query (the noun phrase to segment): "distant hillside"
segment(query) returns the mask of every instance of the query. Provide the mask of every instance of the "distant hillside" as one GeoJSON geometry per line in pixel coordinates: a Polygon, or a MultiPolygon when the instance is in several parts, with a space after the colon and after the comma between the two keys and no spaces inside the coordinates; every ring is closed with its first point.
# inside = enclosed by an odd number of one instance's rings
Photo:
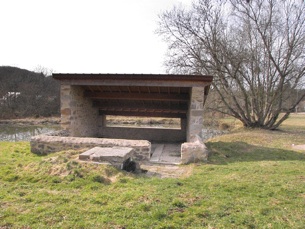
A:
{"type": "Polygon", "coordinates": [[[59,100],[59,83],[50,76],[46,76],[42,73],[38,73],[15,67],[4,66],[0,66],[0,118],[11,118],[32,117],[45,116],[58,115],[60,103],[59,100]]]}

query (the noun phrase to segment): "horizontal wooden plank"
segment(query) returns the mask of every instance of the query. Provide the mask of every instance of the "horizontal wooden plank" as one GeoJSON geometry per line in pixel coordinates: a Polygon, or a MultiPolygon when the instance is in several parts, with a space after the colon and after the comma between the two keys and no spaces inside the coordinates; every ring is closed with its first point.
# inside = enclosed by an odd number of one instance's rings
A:
{"type": "Polygon", "coordinates": [[[177,109],[169,109],[151,108],[114,108],[108,107],[110,108],[99,108],[99,111],[112,112],[138,112],[159,113],[175,113],[186,114],[187,112],[187,110],[177,109]]]}
{"type": "Polygon", "coordinates": [[[99,92],[85,91],[84,96],[88,98],[96,99],[100,99],[115,100],[113,99],[120,100],[138,100],[159,101],[182,101],[186,102],[189,101],[189,94],[168,94],[148,93],[120,93],[116,92],[116,93],[103,92],[99,92]]]}
{"type": "Polygon", "coordinates": [[[118,104],[114,104],[104,103],[101,101],[94,101],[93,105],[94,107],[98,107],[101,110],[132,110],[136,109],[153,110],[151,111],[158,110],[165,110],[181,112],[186,112],[188,109],[188,105],[187,103],[179,104],[170,104],[172,103],[166,104],[162,104],[164,103],[159,104],[139,103],[134,103],[118,104]]]}
{"type": "Polygon", "coordinates": [[[121,92],[134,93],[157,93],[176,94],[189,94],[191,89],[186,87],[160,87],[140,86],[142,87],[136,86],[96,86],[90,85],[92,86],[86,85],[88,86],[83,86],[87,91],[98,92],[109,92],[113,93],[114,92],[118,92],[123,93],[121,92]]]}
{"type": "Polygon", "coordinates": [[[214,77],[206,75],[205,76],[199,75],[188,75],[166,74],[67,74],[53,73],[53,78],[60,80],[62,84],[69,85],[92,85],[96,86],[98,85],[121,86],[159,86],[182,87],[203,87],[211,84],[214,77]]]}

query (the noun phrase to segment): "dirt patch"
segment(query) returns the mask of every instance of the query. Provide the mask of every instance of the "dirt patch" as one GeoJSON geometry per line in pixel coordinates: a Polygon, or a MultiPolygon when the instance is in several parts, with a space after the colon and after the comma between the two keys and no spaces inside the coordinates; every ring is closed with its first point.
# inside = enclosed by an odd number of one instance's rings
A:
{"type": "Polygon", "coordinates": [[[305,151],[305,145],[294,145],[293,143],[292,148],[296,150],[300,150],[305,151]]]}
{"type": "Polygon", "coordinates": [[[193,165],[165,165],[161,164],[145,163],[146,164],[141,164],[141,169],[145,171],[146,171],[146,175],[150,177],[170,178],[181,178],[188,177],[192,174],[193,170],[193,165]]]}
{"type": "MultiPolygon", "coordinates": [[[[146,162],[144,163],[140,163],[140,168],[141,172],[137,172],[135,173],[139,175],[142,174],[149,177],[170,178],[183,178],[188,177],[192,174],[194,166],[192,165],[173,165],[161,164],[157,164],[146,162]]],[[[111,164],[107,162],[96,162],[77,160],[82,164],[94,164],[98,166],[99,165],[107,165],[111,166],[111,164]]],[[[123,177],[122,176],[121,172],[117,174],[110,174],[106,177],[112,182],[116,182],[119,178],[123,177]]]]}

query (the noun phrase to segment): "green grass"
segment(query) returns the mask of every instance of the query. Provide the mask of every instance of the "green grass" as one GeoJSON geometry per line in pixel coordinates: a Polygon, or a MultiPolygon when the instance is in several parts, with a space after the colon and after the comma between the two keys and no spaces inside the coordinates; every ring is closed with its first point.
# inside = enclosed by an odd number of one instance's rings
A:
{"type": "Polygon", "coordinates": [[[305,116],[293,116],[282,125],[281,131],[251,130],[240,129],[228,134],[210,140],[207,145],[211,153],[208,164],[196,164],[192,175],[186,178],[176,179],[171,178],[163,179],[146,177],[142,175],[134,175],[119,171],[109,166],[81,163],[76,160],[77,152],[73,151],[58,153],[46,156],[38,156],[31,153],[27,142],[17,143],[0,142],[0,228],[305,228],[305,154],[300,151],[293,151],[290,144],[305,144],[305,116]]]}

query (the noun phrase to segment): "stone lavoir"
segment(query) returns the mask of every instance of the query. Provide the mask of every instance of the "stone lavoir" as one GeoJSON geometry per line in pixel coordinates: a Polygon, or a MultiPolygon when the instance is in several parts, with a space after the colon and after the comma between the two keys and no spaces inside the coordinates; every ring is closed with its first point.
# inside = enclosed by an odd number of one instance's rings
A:
{"type": "Polygon", "coordinates": [[[61,82],[61,123],[62,131],[58,134],[41,135],[31,138],[32,153],[45,154],[70,149],[89,149],[95,147],[126,147],[133,148],[133,157],[139,161],[149,161],[152,155],[152,145],[160,142],[164,144],[171,143],[181,144],[180,163],[186,164],[207,159],[207,151],[200,137],[203,124],[203,116],[204,106],[213,78],[212,76],[194,75],[152,74],[53,74],[53,78],[61,82]],[[174,128],[114,127],[106,124],[107,115],[108,116],[178,118],[180,122],[180,128],[174,128]]]}

